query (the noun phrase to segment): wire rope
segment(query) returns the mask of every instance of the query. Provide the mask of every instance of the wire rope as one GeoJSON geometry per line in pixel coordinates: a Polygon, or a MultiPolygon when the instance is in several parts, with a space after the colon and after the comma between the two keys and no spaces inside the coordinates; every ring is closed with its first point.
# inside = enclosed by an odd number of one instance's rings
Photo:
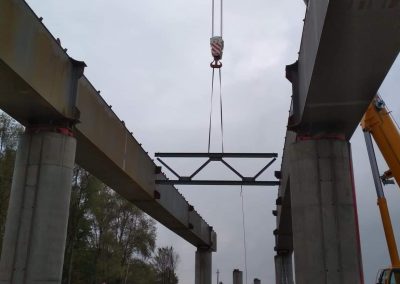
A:
{"type": "Polygon", "coordinates": [[[222,65],[219,61],[222,56],[223,43],[222,39],[223,27],[223,0],[220,0],[220,36],[215,38],[222,38],[214,45],[213,41],[215,32],[215,0],[212,0],[212,17],[211,42],[212,52],[214,57],[214,61],[210,64],[212,68],[211,96],[210,109],[209,127],[208,140],[208,153],[210,153],[211,147],[212,125],[213,104],[214,88],[215,68],[219,69],[218,76],[219,74],[219,85],[220,117],[221,139],[221,152],[224,153],[224,147],[223,112],[222,87],[222,78],[221,69],[220,69],[222,65]],[[214,54],[214,48],[220,48],[220,56],[214,54]]]}
{"type": "Polygon", "coordinates": [[[214,35],[214,9],[215,5],[214,0],[212,0],[212,30],[211,37],[215,36],[214,35]]]}
{"type": "MultiPolygon", "coordinates": [[[[210,107],[209,121],[208,142],[208,153],[210,153],[211,147],[212,126],[213,103],[214,91],[214,84],[215,72],[213,68],[212,71],[212,79],[211,86],[210,107]]],[[[223,109],[222,88],[222,78],[221,71],[219,68],[219,85],[220,83],[219,90],[220,111],[220,116],[221,144],[221,148],[223,154],[224,152],[224,136],[223,115],[223,109]]]]}
{"type": "Polygon", "coordinates": [[[222,153],[224,153],[224,135],[223,118],[223,108],[222,91],[222,84],[221,69],[219,69],[219,79],[220,89],[219,87],[220,95],[220,118],[221,136],[221,143],[222,153]]]}
{"type": "Polygon", "coordinates": [[[210,108],[209,124],[209,128],[208,145],[208,153],[210,153],[211,142],[211,138],[212,122],[213,103],[213,99],[214,85],[214,69],[212,69],[212,74],[211,91],[210,108]]]}
{"type": "Polygon", "coordinates": [[[223,34],[223,0],[221,0],[221,5],[220,9],[221,7],[220,16],[220,35],[222,38],[223,34]]]}
{"type": "Polygon", "coordinates": [[[243,234],[244,251],[245,269],[245,283],[247,284],[248,282],[248,278],[247,259],[247,249],[246,236],[245,217],[244,202],[243,189],[243,185],[241,185],[241,192],[240,190],[242,209],[242,216],[243,234]]]}

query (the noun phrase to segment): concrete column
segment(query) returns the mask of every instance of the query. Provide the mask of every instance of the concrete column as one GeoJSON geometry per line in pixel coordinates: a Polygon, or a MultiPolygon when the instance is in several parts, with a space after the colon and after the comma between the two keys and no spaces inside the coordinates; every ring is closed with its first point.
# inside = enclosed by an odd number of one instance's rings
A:
{"type": "Polygon", "coordinates": [[[238,269],[234,269],[233,272],[233,284],[243,284],[243,272],[238,269]]]}
{"type": "Polygon", "coordinates": [[[211,284],[212,282],[212,251],[208,248],[198,248],[196,252],[195,265],[195,284],[211,284]]]}
{"type": "Polygon", "coordinates": [[[254,284],[261,284],[261,280],[256,278],[254,280],[254,284]]]}
{"type": "Polygon", "coordinates": [[[276,284],[294,284],[293,277],[293,276],[292,253],[287,253],[289,254],[276,255],[274,259],[275,261],[275,274],[276,284]]]}
{"type": "Polygon", "coordinates": [[[289,148],[292,222],[296,284],[323,283],[335,284],[350,283],[363,283],[363,277],[355,193],[354,188],[350,147],[349,142],[331,139],[320,140],[297,141],[289,148]]]}
{"type": "Polygon", "coordinates": [[[16,160],[2,252],[0,263],[0,284],[7,284],[57,284],[61,282],[68,219],[72,177],[75,158],[76,140],[72,137],[63,134],[51,132],[44,132],[32,133],[28,130],[20,139],[16,160]]]}

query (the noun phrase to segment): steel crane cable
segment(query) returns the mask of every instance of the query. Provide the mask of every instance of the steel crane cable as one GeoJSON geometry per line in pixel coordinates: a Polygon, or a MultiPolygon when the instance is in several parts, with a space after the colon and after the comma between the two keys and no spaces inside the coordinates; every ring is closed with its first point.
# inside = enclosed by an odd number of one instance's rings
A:
{"type": "MultiPolygon", "coordinates": [[[[224,135],[223,114],[223,108],[222,87],[222,75],[220,67],[218,72],[219,76],[219,93],[220,113],[220,120],[221,140],[221,148],[223,154],[224,152],[224,135]]],[[[215,72],[213,67],[212,71],[211,90],[210,107],[209,122],[208,149],[208,153],[210,153],[211,147],[212,122],[213,105],[214,89],[214,82],[215,72]]]]}
{"type": "Polygon", "coordinates": [[[220,86],[219,90],[220,96],[220,118],[221,136],[221,141],[222,153],[224,153],[224,135],[223,118],[223,108],[222,91],[222,82],[221,69],[219,69],[219,82],[220,86]]]}
{"type": "Polygon", "coordinates": [[[247,259],[247,249],[246,236],[245,217],[244,202],[243,189],[243,185],[241,185],[241,189],[240,193],[241,197],[242,213],[242,217],[243,235],[244,255],[245,267],[245,283],[247,284],[248,282],[248,278],[247,259]]]}
{"type": "MultiPolygon", "coordinates": [[[[223,0],[221,0],[220,9],[220,35],[222,38],[223,34],[223,0]]],[[[215,12],[215,0],[212,0],[212,28],[211,37],[214,37],[214,29],[215,23],[214,18],[215,12]]]]}
{"type": "MultiPolygon", "coordinates": [[[[219,68],[219,93],[220,113],[220,120],[221,140],[221,148],[223,154],[224,152],[224,135],[223,114],[223,109],[222,88],[222,78],[221,71],[219,68]]],[[[211,91],[210,106],[209,122],[208,149],[208,154],[210,151],[211,147],[211,143],[212,123],[213,103],[214,91],[214,81],[215,73],[213,68],[212,73],[211,91]]]]}
{"type": "Polygon", "coordinates": [[[212,0],[212,22],[211,26],[212,24],[212,28],[211,37],[215,36],[214,35],[214,12],[215,8],[214,10],[215,5],[214,0],[212,0]]]}
{"type": "Polygon", "coordinates": [[[222,38],[223,28],[223,0],[221,0],[220,23],[220,36],[214,36],[215,26],[215,0],[212,0],[212,27],[210,43],[211,47],[211,51],[214,58],[214,61],[210,63],[212,70],[211,92],[210,109],[209,127],[208,146],[208,152],[210,152],[211,148],[212,119],[213,106],[214,86],[215,68],[219,69],[218,76],[219,74],[219,91],[220,115],[220,119],[221,141],[221,148],[222,154],[224,151],[224,142],[223,119],[223,111],[222,88],[222,75],[221,71],[222,63],[219,61],[222,59],[223,47],[224,43],[222,38]]]}
{"type": "Polygon", "coordinates": [[[210,109],[209,124],[209,128],[208,145],[208,153],[210,153],[211,139],[212,120],[213,104],[213,100],[214,82],[214,69],[212,69],[212,74],[211,91],[210,109]]]}

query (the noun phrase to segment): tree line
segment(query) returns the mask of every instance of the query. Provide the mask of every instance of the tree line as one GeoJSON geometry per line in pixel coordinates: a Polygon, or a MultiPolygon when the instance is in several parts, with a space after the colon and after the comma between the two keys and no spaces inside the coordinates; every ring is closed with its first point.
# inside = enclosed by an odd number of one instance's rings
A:
{"type": "MultiPolygon", "coordinates": [[[[75,166],[73,174],[71,197],[63,272],[62,284],[129,284],[150,284],[174,284],[179,282],[176,273],[179,257],[172,246],[156,248],[156,226],[155,221],[146,215],[134,205],[124,199],[82,168],[75,166]]],[[[4,113],[0,113],[0,253],[3,238],[17,145],[19,136],[24,128],[4,113]]]]}

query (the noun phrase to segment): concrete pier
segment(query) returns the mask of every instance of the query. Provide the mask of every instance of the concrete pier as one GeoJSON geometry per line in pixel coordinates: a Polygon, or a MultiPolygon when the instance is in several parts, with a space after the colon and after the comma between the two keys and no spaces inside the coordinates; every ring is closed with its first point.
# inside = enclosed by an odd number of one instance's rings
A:
{"type": "Polygon", "coordinates": [[[233,284],[243,284],[243,272],[238,269],[234,269],[233,272],[233,284]]]}
{"type": "Polygon", "coordinates": [[[275,274],[276,284],[294,284],[293,277],[292,253],[286,253],[288,254],[284,254],[276,255],[274,259],[275,261],[275,274]]]}
{"type": "Polygon", "coordinates": [[[196,252],[195,261],[195,284],[211,284],[212,282],[212,251],[208,248],[198,248],[196,252]]]}
{"type": "Polygon", "coordinates": [[[11,193],[0,265],[0,284],[25,284],[38,283],[57,284],[61,283],[62,271],[68,219],[72,177],[75,158],[76,140],[72,137],[58,133],[28,129],[20,140],[15,166],[11,193]]]}
{"type": "Polygon", "coordinates": [[[290,182],[293,238],[296,284],[321,283],[339,284],[346,283],[363,283],[360,245],[355,195],[353,181],[350,147],[349,142],[336,139],[312,140],[298,141],[292,144],[289,149],[290,163],[290,182]]]}

